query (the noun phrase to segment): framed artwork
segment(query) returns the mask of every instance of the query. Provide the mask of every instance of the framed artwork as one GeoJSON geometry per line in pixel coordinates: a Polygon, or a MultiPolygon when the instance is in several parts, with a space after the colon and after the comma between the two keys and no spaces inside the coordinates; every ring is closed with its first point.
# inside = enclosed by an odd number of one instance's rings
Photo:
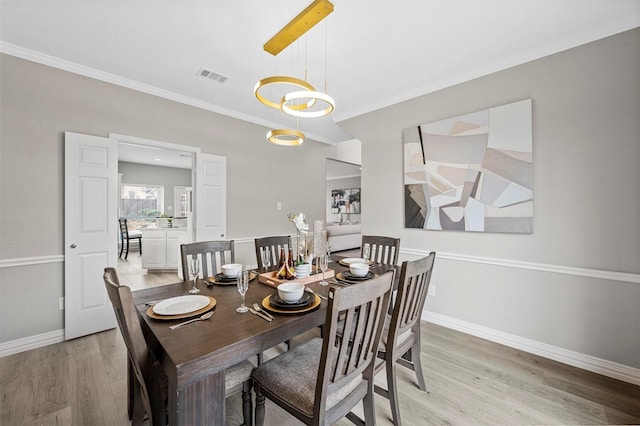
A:
{"type": "Polygon", "coordinates": [[[533,166],[532,143],[532,100],[529,99],[407,129],[403,131],[404,173],[405,227],[431,230],[509,233],[533,233],[533,166]]]}
{"type": "Polygon", "coordinates": [[[360,214],[360,188],[354,188],[352,189],[336,189],[331,191],[331,213],[341,213],[360,214]]]}

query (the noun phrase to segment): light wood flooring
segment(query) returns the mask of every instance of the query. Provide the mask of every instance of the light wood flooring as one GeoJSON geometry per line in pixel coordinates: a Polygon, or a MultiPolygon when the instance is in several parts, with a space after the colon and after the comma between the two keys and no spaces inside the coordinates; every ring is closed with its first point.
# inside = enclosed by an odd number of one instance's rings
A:
{"type": "MultiPolygon", "coordinates": [[[[422,360],[428,391],[423,393],[417,388],[414,374],[399,366],[398,373],[402,419],[405,425],[515,425],[640,424],[640,387],[605,377],[432,324],[422,322],[422,360]]],[[[24,425],[129,425],[126,410],[126,350],[118,330],[104,332],[6,357],[0,359],[0,426],[24,425]]],[[[137,288],[177,281],[176,274],[141,274],[138,253],[132,253],[126,263],[121,262],[119,270],[122,283],[137,288]]],[[[301,424],[267,401],[266,424],[282,426],[301,424]]],[[[240,397],[235,395],[227,399],[228,424],[241,424],[240,397]]],[[[376,412],[378,425],[391,425],[388,401],[376,394],[376,412]]],[[[342,419],[338,425],[352,424],[342,419]]]]}

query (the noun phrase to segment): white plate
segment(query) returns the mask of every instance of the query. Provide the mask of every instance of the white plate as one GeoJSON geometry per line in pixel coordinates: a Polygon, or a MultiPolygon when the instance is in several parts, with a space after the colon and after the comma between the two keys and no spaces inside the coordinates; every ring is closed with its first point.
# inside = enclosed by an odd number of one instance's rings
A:
{"type": "Polygon", "coordinates": [[[367,259],[361,258],[345,258],[341,260],[342,262],[343,263],[349,265],[353,263],[368,263],[367,259]]]}
{"type": "Polygon", "coordinates": [[[200,295],[185,295],[164,300],[153,306],[153,312],[160,315],[178,315],[193,312],[203,308],[209,304],[210,300],[208,297],[200,295]]]}

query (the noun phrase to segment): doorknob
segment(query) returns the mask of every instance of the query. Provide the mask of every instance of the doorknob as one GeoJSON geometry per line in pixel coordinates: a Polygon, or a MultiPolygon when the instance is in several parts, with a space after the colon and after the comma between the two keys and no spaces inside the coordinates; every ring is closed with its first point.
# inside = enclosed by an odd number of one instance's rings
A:
{"type": "Polygon", "coordinates": [[[76,244],[71,244],[70,247],[71,248],[73,249],[76,248],[76,244]]]}
{"type": "Polygon", "coordinates": [[[224,237],[224,234],[220,234],[220,237],[224,237]]]}

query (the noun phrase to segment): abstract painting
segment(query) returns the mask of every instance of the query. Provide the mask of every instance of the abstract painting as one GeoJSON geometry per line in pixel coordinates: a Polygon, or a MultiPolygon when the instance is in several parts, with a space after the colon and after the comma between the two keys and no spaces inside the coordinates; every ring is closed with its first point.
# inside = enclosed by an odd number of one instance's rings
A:
{"type": "Polygon", "coordinates": [[[404,163],[405,227],[432,230],[509,233],[533,233],[533,166],[532,143],[532,100],[525,100],[407,129],[403,131],[404,163]]]}
{"type": "Polygon", "coordinates": [[[337,189],[331,191],[331,213],[343,213],[360,214],[360,188],[354,188],[352,189],[337,189]]]}

